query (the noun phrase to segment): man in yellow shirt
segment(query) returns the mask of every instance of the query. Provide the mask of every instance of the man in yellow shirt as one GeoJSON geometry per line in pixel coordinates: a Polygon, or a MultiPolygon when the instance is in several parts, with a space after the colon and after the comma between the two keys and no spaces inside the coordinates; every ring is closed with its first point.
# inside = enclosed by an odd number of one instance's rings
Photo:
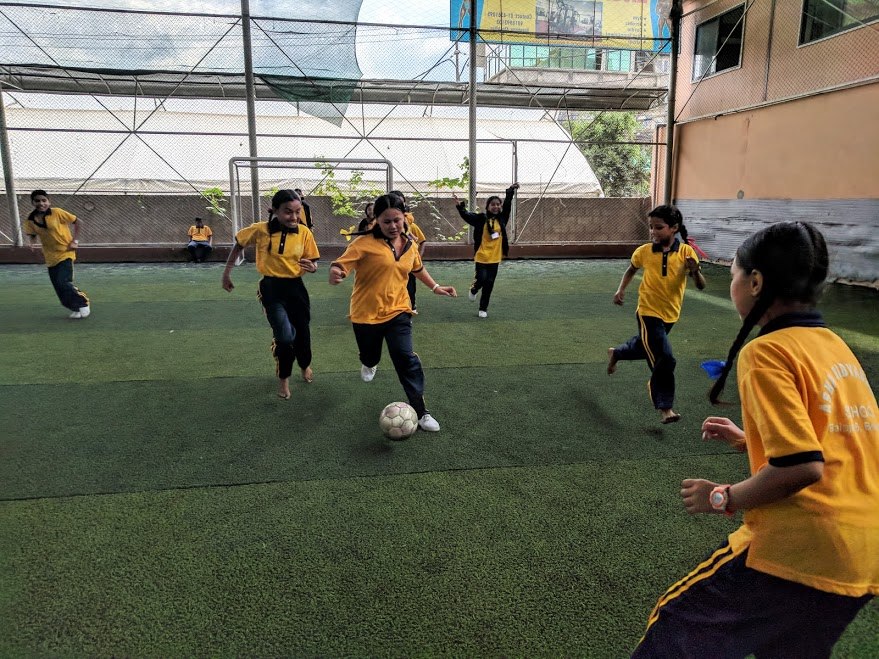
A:
{"type": "Polygon", "coordinates": [[[24,230],[30,240],[31,247],[36,249],[37,237],[41,245],[51,282],[62,305],[71,310],[70,319],[83,319],[90,315],[89,298],[74,285],[74,265],[78,243],[78,235],[81,224],[74,215],[59,208],[52,208],[47,194],[44,190],[34,190],[30,196],[35,209],[29,215],[24,224],[24,230]],[[71,225],[74,229],[71,235],[71,225]]]}
{"type": "Polygon", "coordinates": [[[205,261],[212,251],[212,231],[209,227],[205,225],[202,218],[196,216],[195,224],[190,227],[188,231],[189,241],[187,248],[192,258],[193,262],[197,263],[205,261]]]}

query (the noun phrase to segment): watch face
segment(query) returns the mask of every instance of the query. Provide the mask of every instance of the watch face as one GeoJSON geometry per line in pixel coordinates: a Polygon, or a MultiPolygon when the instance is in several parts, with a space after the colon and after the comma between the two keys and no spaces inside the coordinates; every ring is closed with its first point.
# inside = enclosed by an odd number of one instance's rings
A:
{"type": "Polygon", "coordinates": [[[722,492],[712,492],[710,496],[710,503],[713,507],[718,508],[723,506],[725,498],[722,492]]]}

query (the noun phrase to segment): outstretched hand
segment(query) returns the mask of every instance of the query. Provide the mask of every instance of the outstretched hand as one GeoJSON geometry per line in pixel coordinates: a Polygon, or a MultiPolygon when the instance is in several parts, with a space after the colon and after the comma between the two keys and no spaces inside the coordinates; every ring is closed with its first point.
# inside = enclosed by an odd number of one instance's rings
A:
{"type": "Polygon", "coordinates": [[[718,440],[723,442],[735,449],[742,452],[746,451],[745,432],[728,418],[711,416],[705,419],[702,425],[702,439],[706,441],[711,440],[718,440]]]}
{"type": "Polygon", "coordinates": [[[434,291],[434,293],[445,296],[453,297],[457,297],[456,289],[452,286],[438,286],[434,291]]]}

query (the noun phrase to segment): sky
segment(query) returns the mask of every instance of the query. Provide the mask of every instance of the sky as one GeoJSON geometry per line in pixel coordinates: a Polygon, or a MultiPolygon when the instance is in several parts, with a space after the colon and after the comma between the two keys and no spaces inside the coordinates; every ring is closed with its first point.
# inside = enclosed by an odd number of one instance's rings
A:
{"type": "MultiPolygon", "coordinates": [[[[455,80],[455,69],[451,57],[444,54],[453,46],[446,29],[424,30],[397,30],[390,28],[372,28],[362,27],[358,29],[356,50],[358,63],[364,77],[409,79],[430,71],[428,79],[455,80]],[[445,61],[440,66],[435,65],[445,57],[445,61]]],[[[449,4],[440,0],[367,0],[347,2],[343,0],[300,0],[294,4],[287,0],[250,0],[250,14],[256,17],[292,18],[291,7],[295,6],[295,16],[302,19],[351,21],[352,13],[348,7],[360,4],[357,20],[363,22],[408,26],[432,26],[443,29],[449,25],[449,4]]],[[[21,4],[51,4],[67,8],[129,9],[156,12],[170,12],[240,14],[241,0],[73,0],[20,0],[21,4]]],[[[203,35],[201,41],[209,46],[213,33],[203,35]]],[[[193,46],[198,46],[200,35],[193,34],[193,46]]],[[[336,28],[341,35],[339,39],[344,39],[343,28],[336,28]]],[[[172,19],[156,20],[166,24],[172,19]]]]}

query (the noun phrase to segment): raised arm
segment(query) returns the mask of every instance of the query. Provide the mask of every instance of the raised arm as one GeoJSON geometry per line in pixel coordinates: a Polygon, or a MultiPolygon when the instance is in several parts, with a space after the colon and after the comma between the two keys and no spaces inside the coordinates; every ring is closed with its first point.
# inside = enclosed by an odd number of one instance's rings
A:
{"type": "Polygon", "coordinates": [[[500,221],[505,224],[509,219],[512,208],[512,201],[519,187],[519,183],[514,183],[508,188],[507,188],[500,216],[500,221]]]}
{"type": "Polygon", "coordinates": [[[470,225],[476,227],[480,226],[482,220],[479,214],[470,212],[466,210],[466,201],[459,199],[455,193],[452,194],[455,204],[461,218],[470,225]]]}

